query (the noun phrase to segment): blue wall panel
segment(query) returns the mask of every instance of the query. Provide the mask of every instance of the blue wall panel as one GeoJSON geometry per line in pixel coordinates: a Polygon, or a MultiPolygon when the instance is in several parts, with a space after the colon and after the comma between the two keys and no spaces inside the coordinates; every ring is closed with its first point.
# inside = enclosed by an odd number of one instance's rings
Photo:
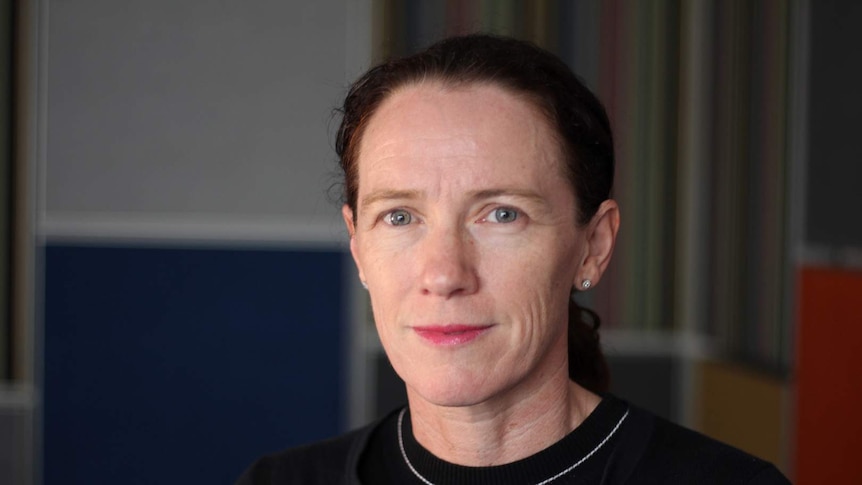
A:
{"type": "Polygon", "coordinates": [[[340,433],[344,414],[343,361],[345,342],[342,273],[346,259],[342,252],[52,246],[46,249],[44,337],[44,484],[231,483],[257,454],[340,433]]]}

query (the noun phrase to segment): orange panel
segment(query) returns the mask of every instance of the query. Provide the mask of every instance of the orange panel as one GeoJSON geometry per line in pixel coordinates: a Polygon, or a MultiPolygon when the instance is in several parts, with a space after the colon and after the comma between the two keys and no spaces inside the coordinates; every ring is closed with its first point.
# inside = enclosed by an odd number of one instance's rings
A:
{"type": "Polygon", "coordinates": [[[801,484],[846,483],[862,484],[862,468],[859,463],[862,458],[862,272],[819,268],[802,268],[800,275],[800,307],[797,349],[797,404],[796,483],[801,484]]]}

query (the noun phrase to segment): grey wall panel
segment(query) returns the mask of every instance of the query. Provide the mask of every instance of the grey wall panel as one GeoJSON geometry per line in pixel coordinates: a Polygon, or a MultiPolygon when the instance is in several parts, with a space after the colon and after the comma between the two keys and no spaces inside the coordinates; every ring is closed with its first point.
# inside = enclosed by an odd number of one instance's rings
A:
{"type": "Polygon", "coordinates": [[[862,42],[862,32],[859,28],[859,21],[862,17],[862,3],[831,0],[811,2],[811,68],[809,72],[808,119],[809,138],[808,142],[805,221],[805,243],[830,247],[862,248],[862,229],[859,212],[862,207],[862,193],[859,189],[862,173],[862,146],[859,142],[859,130],[862,125],[862,92],[858,89],[862,81],[862,65],[858,60],[858,50],[862,42]]]}
{"type": "Polygon", "coordinates": [[[35,449],[34,434],[35,427],[34,410],[35,400],[33,391],[25,387],[13,387],[0,385],[0,484],[28,485],[36,483],[34,462],[35,458],[34,453],[35,449]]]}
{"type": "Polygon", "coordinates": [[[200,0],[54,1],[48,2],[47,137],[46,203],[48,213],[114,213],[265,214],[313,220],[313,215],[337,213],[324,197],[335,166],[330,131],[331,110],[345,91],[345,5],[343,1],[287,2],[280,1],[214,2],[200,0]]]}

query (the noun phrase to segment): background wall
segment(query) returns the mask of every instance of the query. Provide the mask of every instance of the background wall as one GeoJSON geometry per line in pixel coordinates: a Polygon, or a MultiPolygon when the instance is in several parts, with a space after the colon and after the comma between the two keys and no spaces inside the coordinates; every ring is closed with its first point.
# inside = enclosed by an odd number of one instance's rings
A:
{"type": "Polygon", "coordinates": [[[35,149],[27,163],[33,183],[36,304],[35,372],[41,413],[36,483],[232,483],[254,459],[266,452],[334,435],[349,426],[350,297],[355,276],[346,248],[337,203],[329,198],[336,162],[332,149],[332,114],[353,75],[368,63],[361,31],[347,25],[362,18],[361,3],[331,0],[314,2],[98,1],[33,1],[30,19],[34,65],[35,149]]]}
{"type": "Polygon", "coordinates": [[[614,375],[614,393],[777,462],[797,483],[862,482],[851,461],[862,452],[862,424],[851,404],[862,398],[854,329],[862,328],[858,210],[862,194],[854,189],[860,155],[853,135],[862,106],[856,91],[860,71],[847,54],[858,43],[862,11],[852,2],[674,0],[631,2],[624,0],[441,2],[394,0],[283,2],[35,0],[15,2],[12,159],[14,219],[6,382],[0,390],[0,479],[15,483],[229,483],[259,454],[341,432],[401,403],[403,390],[384,358],[345,246],[337,208],[327,197],[335,179],[331,113],[351,80],[375,58],[415,49],[445,34],[484,30],[527,38],[561,54],[605,100],[617,129],[620,168],[617,185],[626,223],[612,275],[589,301],[605,318],[603,337],[614,375]]]}
{"type": "MultiPolygon", "coordinates": [[[[452,2],[374,1],[376,56],[409,53],[442,36],[482,30],[525,38],[560,54],[604,100],[614,125],[618,151],[617,194],[624,222],[610,274],[587,300],[604,317],[602,336],[613,373],[612,390],[639,404],[776,463],[800,483],[857,483],[862,477],[851,460],[862,451],[862,423],[852,407],[862,396],[856,352],[862,322],[858,210],[862,205],[862,193],[852,188],[859,179],[859,147],[852,133],[860,127],[859,67],[842,54],[860,43],[858,26],[862,13],[852,2],[674,0],[643,2],[621,0],[452,2]]],[[[397,378],[381,356],[377,363],[381,410],[403,399],[397,378]]]]}
{"type": "Polygon", "coordinates": [[[798,484],[862,482],[862,474],[857,461],[862,452],[862,421],[854,404],[862,399],[862,365],[859,358],[859,346],[862,341],[862,226],[859,213],[862,206],[862,191],[858,190],[857,181],[862,180],[862,148],[857,140],[862,121],[862,95],[858,88],[862,80],[862,66],[849,60],[844,54],[862,45],[862,4],[834,0],[810,3],[810,57],[807,144],[804,148],[807,158],[804,190],[797,195],[804,201],[804,229],[799,253],[797,306],[798,310],[794,453],[798,484]]]}
{"type": "MultiPolygon", "coordinates": [[[[602,317],[602,339],[612,372],[611,390],[654,412],[705,432],[790,469],[788,440],[794,352],[793,255],[798,208],[789,204],[802,186],[792,173],[802,159],[794,156],[796,139],[806,135],[800,127],[802,94],[805,90],[805,29],[798,25],[807,15],[803,4],[784,1],[704,0],[695,1],[551,0],[535,2],[435,2],[375,1],[375,45],[377,57],[407,53],[444,36],[481,30],[528,39],[560,55],[604,101],[614,129],[617,165],[614,196],[621,206],[622,225],[613,260],[599,286],[577,296],[602,317]]],[[[389,405],[404,397],[399,394],[388,398],[389,405]]],[[[392,383],[382,389],[400,389],[392,383]]]]}

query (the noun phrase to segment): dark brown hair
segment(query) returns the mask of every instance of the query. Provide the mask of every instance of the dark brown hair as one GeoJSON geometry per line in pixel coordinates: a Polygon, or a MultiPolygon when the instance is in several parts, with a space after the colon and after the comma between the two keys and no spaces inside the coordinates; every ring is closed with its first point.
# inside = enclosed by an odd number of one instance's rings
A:
{"type": "MultiPolygon", "coordinates": [[[[344,175],[344,200],[356,216],[358,184],[358,152],[362,136],[369,121],[384,100],[398,88],[432,79],[450,85],[485,83],[497,85],[529,100],[545,115],[556,133],[561,145],[565,170],[577,200],[576,222],[582,226],[590,221],[603,201],[610,197],[614,171],[614,150],[609,120],[603,106],[560,58],[530,43],[514,39],[483,34],[474,34],[445,39],[414,55],[387,61],[371,69],[353,84],[346,97],[342,110],[342,120],[337,134],[336,149],[344,175]]],[[[593,392],[606,392],[609,382],[609,372],[600,348],[598,331],[600,320],[594,312],[581,308],[571,299],[569,314],[569,374],[572,379],[593,392]]]]}

